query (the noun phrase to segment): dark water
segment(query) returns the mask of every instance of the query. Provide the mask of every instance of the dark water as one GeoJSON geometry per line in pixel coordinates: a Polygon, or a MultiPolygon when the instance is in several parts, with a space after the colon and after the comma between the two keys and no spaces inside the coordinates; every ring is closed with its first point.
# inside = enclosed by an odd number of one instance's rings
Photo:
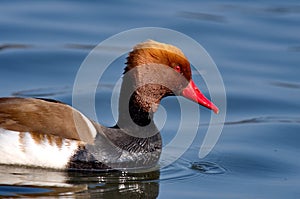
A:
{"type": "MultiPolygon", "coordinates": [[[[224,80],[228,102],[226,122],[221,137],[212,152],[203,159],[199,159],[198,153],[207,125],[210,112],[202,109],[199,132],[192,145],[178,161],[158,171],[140,174],[118,173],[67,172],[7,166],[0,166],[0,196],[43,196],[67,198],[116,198],[120,197],[131,198],[300,198],[300,162],[299,158],[300,128],[300,2],[291,0],[279,2],[265,0],[248,2],[220,1],[166,1],[162,2],[146,1],[111,2],[49,1],[38,2],[0,1],[0,96],[21,96],[50,97],[72,104],[71,95],[73,82],[80,65],[91,49],[104,39],[122,31],[137,27],[152,26],[170,28],[181,32],[191,37],[204,46],[216,63],[224,80]]],[[[121,59],[114,64],[118,66],[107,71],[97,92],[97,103],[99,120],[106,125],[113,125],[113,121],[109,104],[113,85],[122,72],[124,60],[121,59]]],[[[176,99],[165,99],[163,104],[168,116],[165,126],[162,131],[164,143],[171,142],[181,117],[176,99]]]]}

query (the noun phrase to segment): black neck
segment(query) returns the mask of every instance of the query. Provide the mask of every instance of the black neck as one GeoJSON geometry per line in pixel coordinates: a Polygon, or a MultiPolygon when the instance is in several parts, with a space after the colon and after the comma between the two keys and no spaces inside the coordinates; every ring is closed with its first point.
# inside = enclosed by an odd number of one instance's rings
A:
{"type": "Polygon", "coordinates": [[[144,135],[153,135],[156,130],[156,127],[153,121],[153,116],[160,101],[163,96],[156,95],[152,88],[147,85],[136,89],[135,82],[133,82],[132,78],[123,78],[123,82],[120,93],[119,104],[119,116],[118,120],[117,125],[120,128],[128,131],[134,135],[138,136],[144,133],[144,135]]]}
{"type": "Polygon", "coordinates": [[[141,98],[135,91],[131,97],[125,96],[126,94],[122,91],[121,90],[120,96],[119,109],[119,113],[118,126],[122,126],[121,125],[126,127],[127,124],[133,124],[130,122],[134,122],[134,124],[139,126],[142,127],[149,125],[153,120],[153,113],[151,108],[151,104],[149,104],[146,102],[143,103],[148,105],[145,107],[141,107],[140,103],[141,98]],[[129,99],[129,104],[128,101],[128,97],[129,99]]]}
{"type": "Polygon", "coordinates": [[[138,96],[137,97],[135,92],[134,94],[131,98],[129,102],[129,111],[131,118],[135,124],[136,124],[143,127],[149,125],[153,119],[153,111],[152,113],[150,108],[150,110],[148,109],[144,110],[144,108],[142,108],[137,104],[136,103],[136,98],[140,98],[138,96]]]}

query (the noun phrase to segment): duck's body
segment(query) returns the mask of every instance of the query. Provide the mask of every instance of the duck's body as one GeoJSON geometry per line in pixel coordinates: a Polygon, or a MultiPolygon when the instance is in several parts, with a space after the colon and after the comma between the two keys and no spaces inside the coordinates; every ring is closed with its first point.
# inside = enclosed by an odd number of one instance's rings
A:
{"type": "Polygon", "coordinates": [[[159,132],[153,136],[145,138],[134,137],[122,132],[119,127],[109,128],[105,127],[90,120],[77,110],[68,105],[56,101],[30,98],[0,98],[0,164],[7,164],[33,166],[38,167],[60,169],[113,169],[145,167],[153,166],[159,157],[161,149],[161,140],[159,132]]]}
{"type": "Polygon", "coordinates": [[[173,95],[182,95],[217,112],[217,108],[203,96],[192,81],[189,63],[180,50],[173,46],[152,41],[148,41],[137,45],[129,55],[120,95],[119,114],[119,119],[115,127],[109,128],[89,120],[86,116],[70,106],[54,100],[26,98],[0,98],[0,164],[7,164],[33,166],[38,167],[60,169],[116,169],[145,168],[154,167],[159,159],[162,147],[161,137],[154,124],[152,118],[161,99],[166,96],[173,95]]]}

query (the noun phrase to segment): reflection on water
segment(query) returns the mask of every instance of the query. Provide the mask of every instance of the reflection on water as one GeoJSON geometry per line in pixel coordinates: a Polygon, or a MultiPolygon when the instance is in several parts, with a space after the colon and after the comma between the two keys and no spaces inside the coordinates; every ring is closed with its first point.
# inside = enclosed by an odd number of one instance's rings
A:
{"type": "Polygon", "coordinates": [[[88,196],[92,198],[133,198],[157,198],[159,191],[159,186],[158,182],[159,176],[159,171],[155,171],[147,173],[137,173],[111,172],[98,173],[90,172],[68,172],[68,176],[69,178],[67,182],[74,185],[79,184],[87,184],[89,190],[80,194],[80,195],[84,196],[88,196]]]}
{"type": "Polygon", "coordinates": [[[5,196],[53,196],[58,195],[65,196],[63,195],[70,196],[76,194],[83,197],[94,198],[98,197],[103,198],[155,198],[158,196],[159,188],[158,182],[159,176],[159,171],[155,171],[147,173],[133,173],[135,174],[120,172],[102,172],[66,171],[58,171],[33,168],[29,168],[9,166],[0,166],[0,195],[5,196]]]}
{"type": "Polygon", "coordinates": [[[37,168],[27,168],[14,166],[10,166],[0,165],[0,195],[5,196],[35,196],[39,195],[41,196],[62,194],[79,192],[87,190],[87,186],[83,184],[79,185],[74,185],[67,183],[68,177],[67,173],[58,171],[41,169],[37,168]]]}
{"type": "Polygon", "coordinates": [[[171,182],[175,183],[184,181],[188,182],[201,176],[202,175],[221,174],[225,173],[226,170],[217,164],[212,162],[189,162],[184,159],[179,159],[178,161],[160,170],[142,173],[130,173],[115,171],[108,172],[80,171],[76,170],[72,171],[61,171],[38,168],[28,168],[24,167],[0,165],[0,196],[53,196],[57,195],[64,196],[80,196],[86,198],[156,198],[159,194],[159,183],[164,182],[171,182]]]}
{"type": "Polygon", "coordinates": [[[159,195],[159,184],[162,182],[173,182],[173,183],[186,181],[187,182],[198,178],[202,175],[223,174],[227,171],[217,164],[212,162],[203,161],[193,162],[180,158],[173,164],[156,171],[141,173],[131,173],[115,171],[108,172],[82,171],[75,170],[73,171],[61,171],[38,168],[32,168],[4,165],[0,165],[0,196],[54,196],[56,195],[72,197],[78,196],[86,198],[155,198],[159,195]]]}

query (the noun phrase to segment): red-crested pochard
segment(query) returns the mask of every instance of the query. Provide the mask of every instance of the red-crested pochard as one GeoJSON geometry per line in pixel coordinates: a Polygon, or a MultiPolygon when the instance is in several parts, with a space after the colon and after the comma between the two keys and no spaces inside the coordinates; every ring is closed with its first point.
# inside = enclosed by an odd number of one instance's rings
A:
{"type": "Polygon", "coordinates": [[[156,165],[160,156],[162,145],[161,137],[153,122],[153,114],[163,97],[175,95],[180,95],[189,99],[218,113],[218,108],[203,95],[192,80],[190,64],[180,49],[171,45],[149,40],[148,41],[137,44],[129,54],[124,72],[119,101],[119,118],[117,124],[113,127],[105,127],[89,119],[85,115],[68,105],[55,100],[32,98],[18,98],[14,97],[0,98],[0,164],[20,165],[58,169],[113,169],[148,168],[156,165]]]}

